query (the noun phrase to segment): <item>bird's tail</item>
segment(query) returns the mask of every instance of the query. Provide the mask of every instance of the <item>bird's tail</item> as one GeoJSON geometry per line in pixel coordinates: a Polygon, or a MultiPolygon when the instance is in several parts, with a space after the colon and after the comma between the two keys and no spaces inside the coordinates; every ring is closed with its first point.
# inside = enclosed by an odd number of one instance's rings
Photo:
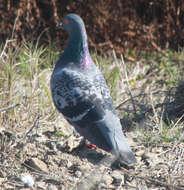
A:
{"type": "Polygon", "coordinates": [[[123,133],[123,131],[121,135],[118,135],[122,132],[120,132],[117,134],[113,137],[112,137],[114,141],[114,145],[113,150],[114,154],[118,157],[119,162],[125,164],[129,166],[130,166],[136,163],[137,161],[129,145],[128,144],[126,139],[123,133]]]}
{"type": "Polygon", "coordinates": [[[99,127],[99,128],[104,135],[107,141],[111,147],[112,149],[112,153],[116,155],[120,162],[129,166],[136,163],[137,162],[135,157],[123,133],[121,124],[119,118],[112,113],[113,112],[109,112],[101,123],[100,125],[102,126],[103,124],[103,127],[99,127]]]}

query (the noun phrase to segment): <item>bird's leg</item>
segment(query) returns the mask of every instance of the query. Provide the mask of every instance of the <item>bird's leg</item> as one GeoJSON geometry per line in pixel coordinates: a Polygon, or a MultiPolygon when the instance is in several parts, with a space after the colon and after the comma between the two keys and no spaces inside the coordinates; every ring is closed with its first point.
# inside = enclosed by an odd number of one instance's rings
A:
{"type": "Polygon", "coordinates": [[[93,149],[97,149],[97,146],[93,144],[89,144],[88,147],[88,148],[93,149]]]}
{"type": "Polygon", "coordinates": [[[97,146],[94,144],[89,143],[89,141],[88,140],[84,138],[85,139],[83,139],[86,147],[90,149],[97,149],[97,146]]]}
{"type": "Polygon", "coordinates": [[[71,151],[74,152],[78,152],[83,149],[87,148],[92,149],[97,149],[97,146],[93,144],[90,144],[87,139],[83,138],[80,142],[80,144],[71,151]]]}

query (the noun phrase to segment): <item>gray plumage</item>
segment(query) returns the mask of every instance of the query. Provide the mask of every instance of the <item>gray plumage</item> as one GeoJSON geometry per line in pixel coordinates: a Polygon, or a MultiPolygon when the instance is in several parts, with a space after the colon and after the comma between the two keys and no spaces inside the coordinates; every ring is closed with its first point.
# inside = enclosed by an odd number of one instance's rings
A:
{"type": "Polygon", "coordinates": [[[82,20],[77,14],[70,14],[65,16],[63,20],[62,27],[67,30],[69,34],[69,38],[63,54],[60,57],[51,76],[51,90],[54,103],[58,111],[62,113],[69,123],[74,126],[77,131],[85,138],[100,148],[106,151],[110,151],[116,155],[122,163],[129,165],[136,162],[136,160],[124,136],[120,122],[112,101],[109,90],[107,86],[104,78],[99,70],[93,62],[90,56],[88,48],[86,30],[82,20]]]}

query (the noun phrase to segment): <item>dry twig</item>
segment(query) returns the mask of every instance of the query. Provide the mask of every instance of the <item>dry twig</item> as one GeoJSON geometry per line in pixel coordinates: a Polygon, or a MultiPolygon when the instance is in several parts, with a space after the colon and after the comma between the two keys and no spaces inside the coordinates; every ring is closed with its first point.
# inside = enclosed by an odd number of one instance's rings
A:
{"type": "Polygon", "coordinates": [[[4,108],[0,108],[0,112],[7,111],[16,107],[20,105],[21,104],[13,104],[9,106],[4,108]]]}

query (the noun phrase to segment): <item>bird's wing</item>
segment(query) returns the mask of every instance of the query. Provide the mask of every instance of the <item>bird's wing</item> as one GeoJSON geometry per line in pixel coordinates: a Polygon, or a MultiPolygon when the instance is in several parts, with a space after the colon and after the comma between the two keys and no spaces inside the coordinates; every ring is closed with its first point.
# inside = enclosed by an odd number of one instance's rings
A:
{"type": "Polygon", "coordinates": [[[96,86],[93,80],[93,76],[91,80],[88,76],[74,70],[64,69],[63,70],[55,74],[55,75],[52,80],[51,85],[52,96],[53,96],[54,103],[57,109],[65,116],[67,120],[73,123],[77,122],[81,120],[85,120],[85,124],[87,122],[96,122],[102,119],[103,119],[105,113],[106,105],[105,99],[106,99],[103,93],[100,89],[100,87],[96,86]]]}
{"type": "Polygon", "coordinates": [[[97,89],[102,95],[104,100],[106,109],[107,109],[113,112],[113,114],[118,115],[116,110],[115,109],[112,99],[110,95],[110,91],[103,76],[99,70],[97,70],[97,74],[93,81],[93,82],[97,89]]]}

